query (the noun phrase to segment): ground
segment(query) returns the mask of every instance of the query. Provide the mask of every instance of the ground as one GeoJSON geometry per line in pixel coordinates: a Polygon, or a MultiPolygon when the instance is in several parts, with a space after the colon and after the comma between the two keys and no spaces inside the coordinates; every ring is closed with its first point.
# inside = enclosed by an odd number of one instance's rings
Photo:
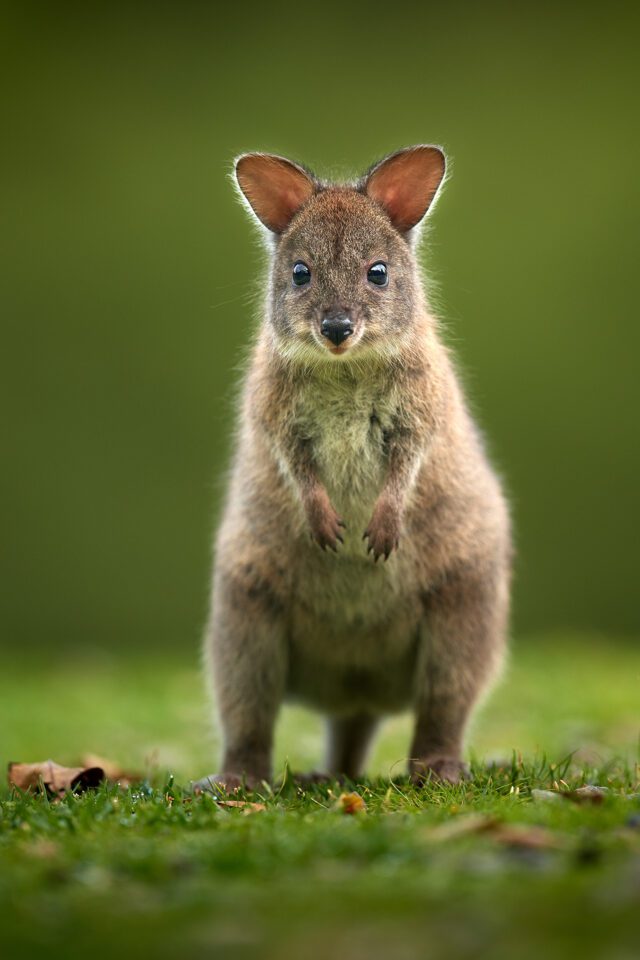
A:
{"type": "Polygon", "coordinates": [[[640,646],[598,638],[557,636],[517,643],[502,683],[482,711],[470,736],[473,779],[460,787],[411,787],[403,774],[409,729],[407,717],[390,720],[372,758],[369,779],[356,784],[299,788],[288,771],[317,768],[321,759],[320,721],[300,708],[285,710],[278,734],[276,767],[285,783],[239,799],[265,806],[227,806],[189,793],[189,780],[214,769],[215,739],[210,730],[209,708],[195,659],[75,655],[56,662],[12,661],[0,676],[0,760],[76,762],[89,751],[145,771],[146,783],[130,791],[109,787],[58,802],[0,788],[0,954],[9,957],[91,955],[172,957],[228,949],[236,956],[364,956],[475,958],[574,956],[629,960],[637,955],[640,902],[640,788],[639,757],[640,646]],[[566,793],[586,783],[607,787],[603,795],[554,799],[541,791],[566,793]],[[362,812],[345,813],[344,793],[356,792],[366,803],[362,812]]]}

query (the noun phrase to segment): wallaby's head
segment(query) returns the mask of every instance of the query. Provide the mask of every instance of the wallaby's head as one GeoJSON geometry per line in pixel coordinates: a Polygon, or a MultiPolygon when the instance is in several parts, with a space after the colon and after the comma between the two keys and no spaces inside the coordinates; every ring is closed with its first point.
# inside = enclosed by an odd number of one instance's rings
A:
{"type": "Polygon", "coordinates": [[[242,155],[236,162],[236,181],[253,212],[272,237],[274,252],[270,285],[270,319],[278,348],[286,355],[314,362],[323,358],[334,361],[373,352],[388,356],[399,352],[412,334],[413,321],[421,298],[420,281],[411,241],[416,229],[434,202],[445,175],[445,156],[438,147],[417,145],[393,154],[374,166],[358,183],[347,185],[334,185],[319,181],[309,171],[282,157],[257,153],[242,155]]]}

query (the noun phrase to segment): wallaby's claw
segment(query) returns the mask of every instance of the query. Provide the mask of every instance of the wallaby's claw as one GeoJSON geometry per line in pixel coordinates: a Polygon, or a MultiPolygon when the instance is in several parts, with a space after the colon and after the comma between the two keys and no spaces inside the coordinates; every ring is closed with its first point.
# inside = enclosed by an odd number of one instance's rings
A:
{"type": "Polygon", "coordinates": [[[377,501],[369,526],[362,537],[368,541],[367,553],[373,553],[374,563],[382,556],[386,562],[394,550],[398,548],[399,540],[400,517],[397,508],[391,503],[383,501],[377,501]]]}
{"type": "Polygon", "coordinates": [[[332,505],[326,492],[323,488],[317,488],[314,494],[307,502],[306,509],[312,537],[324,551],[328,548],[337,553],[338,549],[338,543],[343,544],[344,540],[341,531],[346,530],[346,524],[338,515],[332,505]]]}

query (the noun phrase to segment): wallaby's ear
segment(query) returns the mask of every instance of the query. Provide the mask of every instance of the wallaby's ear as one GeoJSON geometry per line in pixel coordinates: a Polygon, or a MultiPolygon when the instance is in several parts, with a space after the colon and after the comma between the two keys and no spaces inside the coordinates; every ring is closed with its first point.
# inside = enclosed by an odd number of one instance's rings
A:
{"type": "Polygon", "coordinates": [[[241,155],[236,161],[235,172],[238,185],[259,220],[272,232],[279,234],[285,230],[293,217],[303,204],[307,202],[315,191],[316,186],[311,176],[303,169],[290,161],[278,156],[259,153],[241,155]]]}
{"type": "Polygon", "coordinates": [[[406,233],[419,223],[432,205],[445,176],[446,160],[443,151],[435,146],[418,145],[398,151],[375,165],[365,178],[363,186],[367,195],[382,205],[395,227],[402,233],[406,233]]]}

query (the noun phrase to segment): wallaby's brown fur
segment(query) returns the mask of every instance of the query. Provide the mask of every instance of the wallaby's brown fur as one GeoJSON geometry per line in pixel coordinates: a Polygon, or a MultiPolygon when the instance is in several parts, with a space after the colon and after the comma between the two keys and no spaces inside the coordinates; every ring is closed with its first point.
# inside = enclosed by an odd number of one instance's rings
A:
{"type": "Polygon", "coordinates": [[[235,456],[226,505],[217,540],[211,617],[207,643],[224,741],[222,764],[215,779],[232,788],[244,780],[250,786],[270,777],[273,730],[280,705],[287,698],[301,701],[327,714],[329,730],[328,772],[354,777],[360,774],[378,718],[411,706],[416,719],[408,766],[416,779],[432,774],[455,782],[463,773],[463,736],[472,708],[497,672],[503,656],[507,620],[511,552],[508,514],[498,479],[490,467],[447,352],[423,296],[412,231],[430,208],[445,176],[444,156],[438,148],[419,146],[393,154],[353,186],[325,184],[285,159],[255,153],[240,157],[235,170],[240,189],[271,237],[271,270],[264,317],[245,382],[235,456]],[[324,335],[323,319],[340,315],[352,334],[338,345],[324,335]],[[368,279],[371,264],[385,263],[389,282],[382,288],[368,279]],[[310,281],[297,288],[291,270],[300,261],[310,270],[310,281]]]}

